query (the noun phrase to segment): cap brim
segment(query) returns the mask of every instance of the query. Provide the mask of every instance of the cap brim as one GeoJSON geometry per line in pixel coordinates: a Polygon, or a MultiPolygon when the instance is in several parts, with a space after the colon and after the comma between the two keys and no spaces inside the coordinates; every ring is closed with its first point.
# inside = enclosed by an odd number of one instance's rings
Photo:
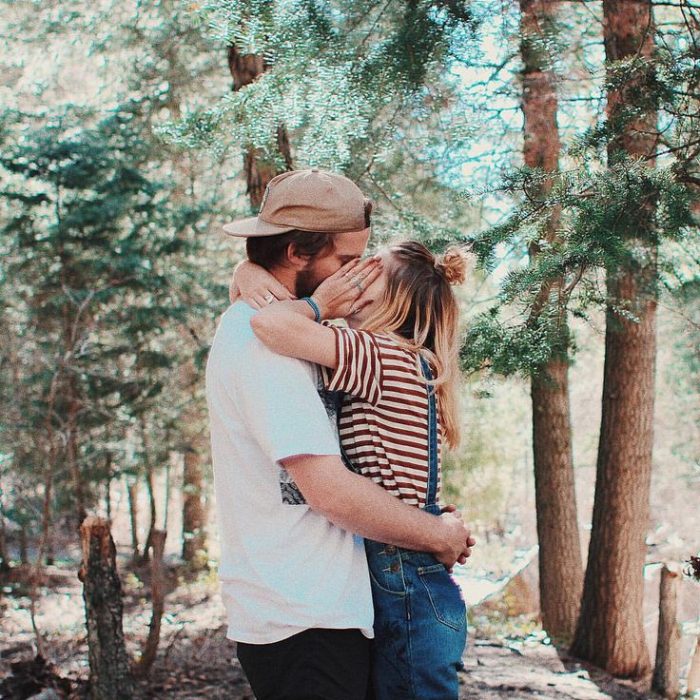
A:
{"type": "Polygon", "coordinates": [[[294,230],[295,227],[275,225],[263,221],[258,217],[248,217],[248,218],[237,220],[226,224],[222,227],[225,234],[234,237],[253,237],[272,236],[294,230]]]}

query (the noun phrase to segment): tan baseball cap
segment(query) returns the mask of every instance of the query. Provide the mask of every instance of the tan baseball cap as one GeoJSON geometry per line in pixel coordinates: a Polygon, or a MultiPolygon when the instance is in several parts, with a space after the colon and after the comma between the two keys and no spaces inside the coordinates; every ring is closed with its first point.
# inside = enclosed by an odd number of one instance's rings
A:
{"type": "Polygon", "coordinates": [[[367,200],[357,185],[343,175],[313,168],[286,172],[275,177],[267,185],[258,216],[241,219],[225,224],[222,228],[227,235],[238,237],[255,237],[276,235],[295,229],[312,232],[339,233],[363,230],[367,228],[365,210],[367,200]]]}

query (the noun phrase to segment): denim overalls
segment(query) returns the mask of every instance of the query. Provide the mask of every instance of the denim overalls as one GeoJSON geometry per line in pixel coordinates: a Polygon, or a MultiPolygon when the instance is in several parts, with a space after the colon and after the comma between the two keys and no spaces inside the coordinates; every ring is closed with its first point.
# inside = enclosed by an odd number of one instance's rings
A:
{"type": "MultiPolygon", "coordinates": [[[[465,648],[467,632],[466,609],[460,590],[443,565],[430,554],[405,549],[365,539],[365,546],[369,567],[375,614],[372,678],[376,700],[450,700],[458,698],[458,670],[462,668],[461,658],[465,648]]],[[[438,477],[437,430],[437,409],[434,389],[428,385],[428,402],[429,468],[425,510],[436,515],[440,515],[440,507],[436,501],[438,477]]],[[[427,381],[432,377],[428,363],[421,357],[421,368],[427,381]]]]}

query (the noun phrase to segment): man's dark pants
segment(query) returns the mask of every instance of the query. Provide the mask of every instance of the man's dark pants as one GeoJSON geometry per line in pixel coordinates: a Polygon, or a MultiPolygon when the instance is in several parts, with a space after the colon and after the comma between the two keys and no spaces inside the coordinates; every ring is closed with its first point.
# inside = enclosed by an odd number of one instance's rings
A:
{"type": "Polygon", "coordinates": [[[238,642],[238,658],[258,700],[365,700],[368,691],[370,656],[370,641],[358,630],[309,629],[279,642],[260,645],[238,642]]]}

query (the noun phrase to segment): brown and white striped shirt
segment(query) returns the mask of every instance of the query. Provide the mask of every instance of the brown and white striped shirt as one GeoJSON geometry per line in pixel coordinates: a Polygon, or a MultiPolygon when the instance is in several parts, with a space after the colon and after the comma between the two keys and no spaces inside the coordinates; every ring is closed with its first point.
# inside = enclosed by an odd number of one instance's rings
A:
{"type": "MultiPolygon", "coordinates": [[[[327,389],[346,392],[339,419],[339,435],[342,446],[354,467],[408,504],[423,507],[426,500],[428,468],[428,395],[417,354],[404,348],[389,335],[328,325],[336,335],[337,369],[324,368],[323,377],[327,389]]],[[[440,458],[441,431],[438,414],[438,467],[440,458]]]]}

